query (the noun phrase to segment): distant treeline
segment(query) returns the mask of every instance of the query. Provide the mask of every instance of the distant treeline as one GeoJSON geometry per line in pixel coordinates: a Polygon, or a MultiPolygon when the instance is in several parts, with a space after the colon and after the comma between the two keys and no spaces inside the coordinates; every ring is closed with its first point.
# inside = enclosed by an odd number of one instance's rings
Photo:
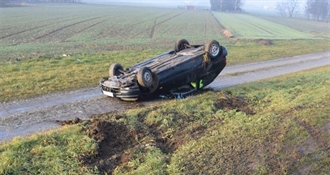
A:
{"type": "Polygon", "coordinates": [[[80,3],[83,1],[81,0],[0,0],[0,6],[9,6],[20,5],[24,3],[80,3]]]}
{"type": "Polygon", "coordinates": [[[234,12],[238,13],[242,12],[242,8],[243,2],[242,0],[210,0],[211,8],[212,11],[217,11],[230,12],[234,12]]]}

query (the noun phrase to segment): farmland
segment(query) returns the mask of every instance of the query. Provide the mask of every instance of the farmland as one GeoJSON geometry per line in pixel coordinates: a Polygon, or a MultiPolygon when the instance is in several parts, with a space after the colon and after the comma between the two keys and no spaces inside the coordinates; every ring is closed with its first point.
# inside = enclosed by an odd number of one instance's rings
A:
{"type": "Polygon", "coordinates": [[[266,16],[268,17],[263,16],[259,16],[260,18],[277,23],[281,24],[300,31],[313,34],[313,35],[318,36],[322,38],[330,38],[330,23],[328,22],[314,21],[303,19],[282,18],[278,17],[274,17],[266,16]]]}
{"type": "MultiPolygon", "coordinates": [[[[316,21],[312,33],[307,30],[293,29],[277,23],[247,15],[240,15],[220,13],[212,13],[208,11],[188,11],[180,9],[168,9],[145,7],[86,5],[58,5],[54,4],[24,7],[1,8],[0,45],[0,101],[9,101],[21,98],[28,98],[62,90],[71,90],[86,87],[96,86],[100,78],[106,76],[108,67],[112,62],[120,62],[125,68],[173,48],[175,40],[183,38],[188,39],[189,43],[199,44],[212,39],[217,40],[229,50],[228,61],[229,65],[277,58],[326,51],[330,49],[329,33],[316,21]],[[234,38],[225,38],[221,32],[225,29],[230,30],[234,34],[234,38]],[[269,40],[269,44],[265,44],[260,40],[269,40]],[[240,23],[245,21],[250,23],[240,23]]],[[[314,23],[310,22],[306,28],[310,28],[314,23]]],[[[299,28],[303,28],[303,24],[299,23],[299,28]]]]}
{"type": "Polygon", "coordinates": [[[214,18],[211,17],[209,12],[203,11],[197,13],[189,11],[174,9],[163,9],[140,7],[141,8],[131,7],[79,5],[58,6],[54,5],[50,6],[21,8],[13,8],[3,9],[1,21],[0,36],[1,60],[9,60],[13,58],[23,59],[27,57],[45,55],[86,53],[90,53],[119,50],[142,49],[169,49],[168,44],[172,46],[174,41],[179,38],[188,38],[192,41],[197,42],[204,42],[207,40],[214,39],[225,41],[220,32],[220,27],[214,18]]]}
{"type": "Polygon", "coordinates": [[[214,12],[213,14],[223,26],[233,34],[235,38],[254,39],[312,39],[316,39],[316,37],[311,34],[302,32],[280,24],[269,21],[256,17],[244,14],[240,14],[222,13],[214,12]]]}
{"type": "MultiPolygon", "coordinates": [[[[224,89],[218,92],[208,91],[187,99],[179,100],[171,100],[141,108],[92,116],[91,120],[79,121],[74,125],[65,126],[55,130],[25,138],[16,138],[12,141],[0,145],[0,174],[171,174],[326,174],[330,171],[329,148],[330,139],[329,100],[330,67],[326,66],[273,79],[224,89]]],[[[257,25],[247,25],[243,28],[235,29],[235,23],[221,23],[227,19],[204,11],[187,11],[175,9],[165,9],[80,5],[49,5],[40,7],[10,8],[1,9],[0,34],[0,101],[10,101],[58,91],[75,89],[90,86],[96,86],[100,77],[106,76],[109,63],[120,62],[126,67],[172,48],[175,40],[179,38],[185,38],[195,44],[211,39],[217,39],[229,49],[228,61],[229,65],[330,50],[328,32],[321,27],[313,26],[314,33],[304,29],[303,24],[292,26],[295,30],[285,27],[284,23],[277,25],[279,33],[263,36],[254,36],[252,32],[242,34],[242,30],[254,30],[259,33],[261,27],[268,30],[263,24],[275,25],[276,19],[271,24],[266,20],[260,21],[248,16],[257,25]],[[236,38],[224,38],[220,32],[224,29],[230,29],[236,38]],[[269,45],[263,44],[258,39],[265,39],[273,41],[269,45]],[[284,34],[290,30],[290,35],[284,34]]],[[[233,22],[241,17],[234,15],[233,22]]]]}
{"type": "MultiPolygon", "coordinates": [[[[280,39],[284,40],[301,39],[315,39],[320,36],[326,37],[329,35],[323,26],[314,25],[313,21],[306,26],[316,26],[313,30],[315,35],[307,31],[292,28],[279,24],[277,20],[273,22],[248,15],[240,14],[214,13],[213,14],[208,11],[188,11],[180,9],[168,9],[144,7],[114,6],[107,6],[79,4],[81,5],[44,5],[25,7],[2,8],[0,22],[0,60],[21,60],[43,56],[55,56],[81,54],[106,53],[110,51],[127,50],[133,50],[138,51],[152,49],[165,50],[172,49],[173,43],[176,39],[183,38],[187,39],[193,43],[203,43],[208,40],[213,39],[219,40],[222,45],[232,45],[232,41],[223,37],[222,32],[224,28],[228,30],[233,34],[235,38],[244,39],[268,39],[275,40],[280,39]]],[[[303,28],[302,22],[299,28],[303,28]]]]}

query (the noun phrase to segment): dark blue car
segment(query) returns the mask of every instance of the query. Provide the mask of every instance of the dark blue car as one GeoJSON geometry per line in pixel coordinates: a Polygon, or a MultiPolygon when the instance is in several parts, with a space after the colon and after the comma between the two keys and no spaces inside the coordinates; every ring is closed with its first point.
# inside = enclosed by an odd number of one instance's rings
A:
{"type": "Polygon", "coordinates": [[[135,101],[144,95],[160,92],[169,92],[184,86],[190,86],[196,91],[208,85],[216,78],[226,65],[226,60],[227,52],[226,48],[222,46],[215,40],[210,41],[203,45],[190,45],[188,41],[184,39],[176,41],[174,50],[165,53],[133,66],[124,70],[120,64],[116,63],[111,65],[109,69],[109,77],[106,77],[101,80],[100,84],[103,94],[108,96],[118,98],[127,101],[135,101]]]}

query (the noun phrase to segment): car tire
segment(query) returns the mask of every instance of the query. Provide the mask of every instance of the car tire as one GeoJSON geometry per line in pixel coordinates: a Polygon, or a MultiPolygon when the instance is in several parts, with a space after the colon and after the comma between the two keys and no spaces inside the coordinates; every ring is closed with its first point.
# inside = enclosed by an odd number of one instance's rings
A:
{"type": "Polygon", "coordinates": [[[176,41],[174,50],[177,52],[178,52],[184,49],[188,48],[189,44],[190,45],[188,41],[185,39],[181,39],[176,41]]]}
{"type": "Polygon", "coordinates": [[[120,64],[116,63],[112,64],[111,64],[109,68],[109,76],[110,78],[116,76],[120,75],[121,74],[120,70],[123,70],[123,68],[120,64]]]}
{"type": "Polygon", "coordinates": [[[137,74],[137,78],[139,85],[148,89],[150,94],[151,93],[154,92],[157,88],[159,83],[157,74],[151,71],[151,69],[147,67],[144,67],[139,69],[137,74]]]}
{"type": "Polygon", "coordinates": [[[211,58],[215,58],[219,56],[221,51],[220,45],[217,41],[213,40],[208,42],[205,44],[205,51],[208,55],[211,58]]]}

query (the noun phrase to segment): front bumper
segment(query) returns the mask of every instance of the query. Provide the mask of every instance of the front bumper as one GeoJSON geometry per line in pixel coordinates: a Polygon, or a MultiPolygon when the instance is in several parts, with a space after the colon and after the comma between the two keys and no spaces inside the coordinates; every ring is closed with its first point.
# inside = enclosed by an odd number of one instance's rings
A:
{"type": "Polygon", "coordinates": [[[110,86],[108,85],[111,84],[108,79],[104,78],[105,79],[102,79],[100,84],[102,93],[105,95],[112,97],[119,98],[126,98],[124,99],[133,98],[138,98],[140,95],[140,90],[138,86],[137,85],[135,86],[124,87],[110,86]]]}

